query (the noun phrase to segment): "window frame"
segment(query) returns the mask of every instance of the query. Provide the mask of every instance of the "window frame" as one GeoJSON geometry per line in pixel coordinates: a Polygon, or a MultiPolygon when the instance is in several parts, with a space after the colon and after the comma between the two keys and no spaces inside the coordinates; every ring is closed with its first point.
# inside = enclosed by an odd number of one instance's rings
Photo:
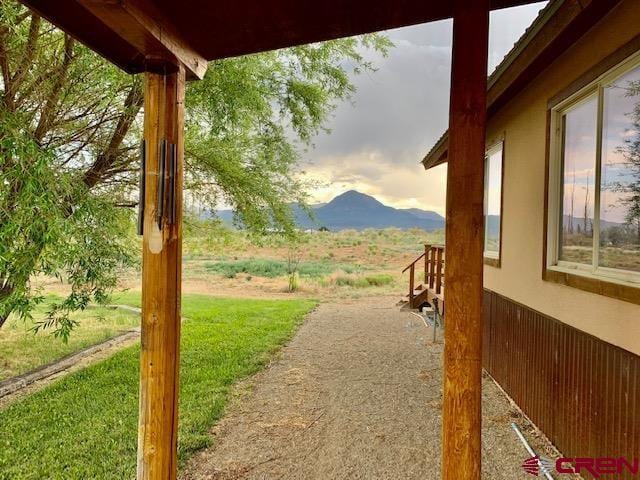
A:
{"type": "MultiPolygon", "coordinates": [[[[603,281],[640,289],[640,272],[629,270],[599,266],[600,242],[600,221],[602,166],[602,147],[604,112],[604,90],[606,86],[625,74],[640,67],[640,51],[631,55],[567,97],[553,104],[549,111],[549,165],[547,171],[548,181],[545,265],[543,276],[548,281],[572,275],[576,275],[597,281],[603,281]],[[563,115],[595,97],[597,102],[596,109],[596,141],[595,182],[593,224],[594,222],[592,264],[581,264],[559,259],[562,216],[560,211],[563,197],[563,115]]],[[[580,280],[560,283],[581,284],[580,280]]],[[[603,290],[601,285],[598,290],[603,290]]]]}
{"type": "Polygon", "coordinates": [[[497,268],[501,268],[503,237],[504,182],[505,174],[505,135],[503,134],[489,142],[485,150],[484,163],[484,188],[483,211],[483,229],[486,230],[486,222],[488,197],[488,180],[489,164],[488,160],[490,155],[500,149],[502,153],[500,160],[500,164],[501,168],[500,173],[500,208],[499,243],[498,252],[486,251],[484,247],[486,244],[486,231],[483,232],[483,264],[497,268]]]}

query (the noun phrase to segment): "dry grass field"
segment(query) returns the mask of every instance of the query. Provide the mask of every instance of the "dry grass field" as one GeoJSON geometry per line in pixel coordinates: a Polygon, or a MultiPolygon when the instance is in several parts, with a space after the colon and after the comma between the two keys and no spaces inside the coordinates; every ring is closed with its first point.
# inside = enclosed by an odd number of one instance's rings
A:
{"type": "Polygon", "coordinates": [[[424,243],[441,244],[444,239],[444,231],[429,232],[419,229],[403,230],[391,228],[382,230],[345,230],[337,232],[321,231],[301,233],[299,239],[292,241],[276,233],[257,239],[243,232],[229,229],[214,222],[190,223],[185,234],[183,279],[185,292],[230,295],[245,295],[251,297],[290,295],[310,296],[318,299],[331,298],[358,297],[375,293],[404,293],[407,277],[401,273],[403,268],[424,251],[424,243]]]}
{"type": "MultiPolygon", "coordinates": [[[[397,228],[357,230],[301,232],[296,240],[292,240],[279,233],[256,237],[213,221],[186,220],[185,227],[183,252],[183,293],[197,293],[229,297],[268,298],[304,297],[317,299],[356,298],[372,294],[403,294],[409,278],[400,272],[424,250],[424,244],[443,244],[444,230],[428,232],[421,229],[402,230],[397,228]]],[[[123,276],[120,289],[135,292],[140,290],[141,271],[137,268],[123,276]]],[[[69,290],[64,282],[48,278],[39,280],[49,294],[64,294],[69,290]]]]}
{"type": "MultiPolygon", "coordinates": [[[[325,301],[387,295],[403,296],[407,287],[407,274],[402,275],[402,269],[424,250],[424,243],[443,243],[443,232],[428,232],[418,229],[408,230],[392,229],[378,230],[302,233],[294,242],[277,233],[257,238],[212,221],[189,221],[185,228],[183,271],[183,294],[202,294],[219,297],[262,299],[309,299],[325,301]]],[[[41,331],[35,336],[32,330],[34,325],[45,318],[51,303],[68,293],[69,286],[59,279],[40,278],[33,282],[41,287],[46,300],[33,313],[33,319],[23,321],[13,316],[0,332],[0,380],[20,374],[112,337],[139,324],[137,316],[130,313],[100,308],[94,308],[72,314],[72,318],[78,322],[67,343],[53,336],[50,330],[41,331]]],[[[123,303],[123,298],[140,295],[140,269],[128,272],[122,279],[121,291],[115,292],[111,303],[123,303]]]]}

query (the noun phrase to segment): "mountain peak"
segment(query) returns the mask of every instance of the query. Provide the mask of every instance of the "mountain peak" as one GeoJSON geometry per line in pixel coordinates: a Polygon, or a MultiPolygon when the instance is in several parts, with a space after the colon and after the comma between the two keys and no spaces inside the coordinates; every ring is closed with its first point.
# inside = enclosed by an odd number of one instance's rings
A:
{"type": "Polygon", "coordinates": [[[336,196],[335,198],[344,197],[342,196],[346,197],[363,196],[370,197],[369,195],[365,194],[353,189],[346,191],[341,194],[336,196]]]}
{"type": "MultiPolygon", "coordinates": [[[[435,212],[416,209],[398,209],[385,205],[372,196],[353,190],[349,190],[337,196],[328,203],[312,206],[314,213],[313,217],[309,216],[306,210],[301,209],[296,203],[292,206],[296,222],[301,229],[326,227],[332,230],[355,229],[360,230],[368,228],[378,229],[392,227],[404,229],[411,228],[421,228],[425,230],[440,229],[444,227],[444,218],[435,212]]],[[[233,211],[219,211],[218,213],[222,219],[231,222],[233,211]]]]}
{"type": "Polygon", "coordinates": [[[320,207],[315,208],[315,222],[309,222],[297,215],[298,224],[305,226],[324,226],[332,230],[339,230],[349,228],[357,229],[372,228],[385,228],[389,227],[406,228],[418,227],[427,230],[431,230],[444,227],[444,219],[436,213],[415,209],[410,212],[385,205],[372,196],[353,190],[349,190],[337,196],[328,203],[320,207]]]}
{"type": "Polygon", "coordinates": [[[357,205],[371,205],[380,206],[384,205],[372,196],[359,192],[355,190],[349,190],[337,196],[328,203],[335,205],[344,204],[348,204],[352,206],[357,205]]]}

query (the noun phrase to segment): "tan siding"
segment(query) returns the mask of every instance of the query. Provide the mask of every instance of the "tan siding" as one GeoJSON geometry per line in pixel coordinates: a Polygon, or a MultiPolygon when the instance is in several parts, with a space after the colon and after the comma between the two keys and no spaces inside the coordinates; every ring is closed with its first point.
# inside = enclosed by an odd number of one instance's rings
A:
{"type": "Polygon", "coordinates": [[[568,51],[563,54],[526,89],[491,118],[486,138],[494,138],[505,133],[505,146],[502,268],[485,267],[485,287],[588,333],[640,355],[640,306],[542,280],[544,237],[545,157],[548,101],[577,78],[640,33],[638,18],[640,0],[625,0],[568,51]]]}
{"type": "Polygon", "coordinates": [[[526,414],[549,438],[566,457],[624,457],[631,459],[638,457],[637,447],[640,443],[640,383],[637,378],[640,373],[640,357],[578,330],[493,292],[486,290],[484,300],[485,325],[484,330],[485,353],[483,357],[484,367],[507,392],[526,414]]]}

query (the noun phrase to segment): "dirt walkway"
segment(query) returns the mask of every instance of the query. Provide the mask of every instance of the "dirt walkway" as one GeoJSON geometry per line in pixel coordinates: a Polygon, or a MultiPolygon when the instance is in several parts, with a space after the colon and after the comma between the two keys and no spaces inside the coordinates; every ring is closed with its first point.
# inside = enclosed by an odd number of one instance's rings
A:
{"type": "MultiPolygon", "coordinates": [[[[192,459],[182,475],[182,480],[219,479],[432,479],[440,479],[440,442],[442,390],[441,362],[442,344],[431,344],[432,334],[418,318],[399,310],[394,304],[396,298],[369,298],[343,303],[322,305],[310,317],[281,355],[268,369],[241,385],[228,413],[211,434],[215,437],[213,447],[199,453],[192,459]]],[[[528,455],[509,426],[512,421],[518,422],[531,440],[531,428],[488,377],[484,379],[483,476],[489,479],[510,479],[527,478],[519,465],[528,455]]],[[[551,457],[549,448],[538,438],[532,438],[537,452],[551,457]]]]}

